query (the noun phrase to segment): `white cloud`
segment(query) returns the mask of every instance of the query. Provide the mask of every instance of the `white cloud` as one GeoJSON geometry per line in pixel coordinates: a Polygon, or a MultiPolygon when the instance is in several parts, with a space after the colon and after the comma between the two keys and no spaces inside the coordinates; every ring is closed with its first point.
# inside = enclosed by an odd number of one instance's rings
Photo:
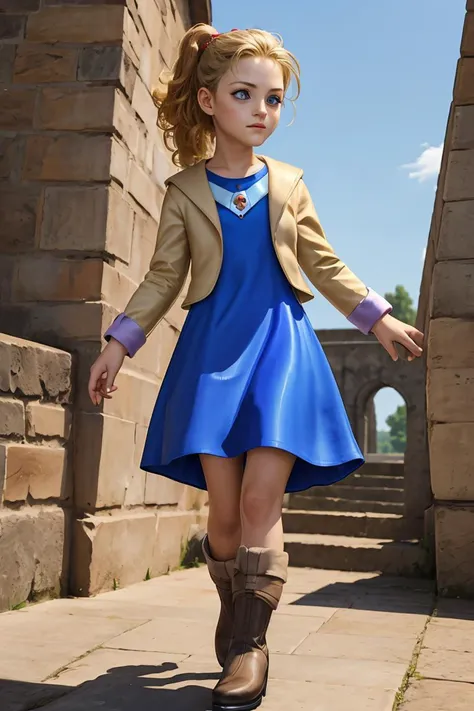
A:
{"type": "Polygon", "coordinates": [[[402,165],[402,168],[410,171],[408,175],[410,179],[415,179],[420,182],[424,182],[432,178],[436,178],[440,169],[443,147],[443,142],[438,146],[434,146],[424,143],[422,145],[423,151],[414,162],[402,165]]]}

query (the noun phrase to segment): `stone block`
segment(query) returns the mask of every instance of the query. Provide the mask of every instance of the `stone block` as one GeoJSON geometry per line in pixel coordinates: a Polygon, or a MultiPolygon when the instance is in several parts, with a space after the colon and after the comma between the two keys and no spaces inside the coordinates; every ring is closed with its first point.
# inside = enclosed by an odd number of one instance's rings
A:
{"type": "Polygon", "coordinates": [[[133,93],[132,102],[132,107],[140,117],[148,131],[152,131],[156,127],[157,113],[157,109],[148,89],[140,77],[137,77],[133,93]]]}
{"type": "Polygon", "coordinates": [[[160,214],[159,208],[161,201],[161,195],[159,189],[152,179],[136,162],[131,162],[128,187],[130,193],[140,206],[147,211],[156,222],[159,222],[160,214]]]}
{"type": "Polygon", "coordinates": [[[145,498],[145,486],[147,473],[140,469],[141,453],[142,452],[147,430],[147,427],[140,425],[136,425],[135,432],[135,444],[133,457],[134,469],[130,473],[128,484],[125,493],[124,507],[143,505],[145,498]]]}
{"type": "Polygon", "coordinates": [[[451,507],[438,504],[435,509],[437,576],[438,588],[440,596],[455,597],[474,597],[474,567],[472,563],[474,556],[474,507],[470,506],[462,507],[451,507]]]}
{"type": "Polygon", "coordinates": [[[102,294],[102,299],[116,308],[121,313],[135,291],[137,287],[136,283],[131,281],[128,277],[117,269],[104,262],[103,267],[102,294]]]}
{"type": "Polygon", "coordinates": [[[112,140],[110,163],[110,176],[123,187],[126,185],[128,177],[129,165],[131,157],[129,150],[123,143],[114,136],[112,140]]]}
{"type": "Polygon", "coordinates": [[[100,342],[100,335],[103,331],[104,323],[110,319],[110,307],[100,302],[82,302],[80,303],[38,303],[35,308],[28,311],[25,329],[34,339],[45,338],[56,346],[67,344],[69,348],[75,348],[84,341],[100,342]]]}
{"type": "Polygon", "coordinates": [[[189,539],[189,534],[192,526],[195,520],[195,514],[188,512],[160,512],[157,521],[157,530],[154,545],[151,569],[151,575],[154,576],[164,574],[178,567],[179,567],[186,545],[189,539]]]}
{"type": "Polygon", "coordinates": [[[46,88],[42,90],[37,121],[37,126],[41,129],[70,130],[111,131],[114,106],[114,86],[93,86],[86,88],[46,88]]]}
{"type": "Polygon", "coordinates": [[[474,321],[470,321],[458,319],[439,318],[431,321],[430,325],[428,341],[429,368],[469,368],[474,362],[474,321]]]}
{"type": "Polygon", "coordinates": [[[25,435],[25,411],[23,402],[17,399],[5,397],[0,397],[0,436],[25,435]]]}
{"type": "Polygon", "coordinates": [[[443,423],[474,422],[474,368],[460,369],[448,369],[436,368],[428,372],[427,391],[427,399],[428,419],[433,422],[443,423]]]}
{"type": "Polygon", "coordinates": [[[461,317],[474,318],[474,276],[472,265],[468,262],[448,261],[446,262],[438,262],[435,266],[433,273],[432,294],[432,318],[445,317],[461,317]]]}
{"type": "MultiPolygon", "coordinates": [[[[21,174],[24,148],[24,141],[23,136],[6,136],[0,137],[0,179],[9,179],[13,182],[19,182],[21,174]]],[[[1,48],[0,50],[0,64],[1,62],[1,48]]]]}
{"type": "Polygon", "coordinates": [[[159,389],[159,379],[130,371],[126,367],[118,373],[115,383],[119,388],[114,394],[112,399],[106,400],[103,404],[103,412],[108,415],[125,420],[131,421],[143,426],[148,426],[159,389]]]}
{"type": "Polygon", "coordinates": [[[434,496],[439,500],[455,500],[460,501],[467,500],[474,501],[474,479],[473,475],[474,449],[474,423],[455,423],[453,424],[435,424],[431,430],[430,441],[431,482],[434,496]]]}
{"type": "Polygon", "coordinates": [[[29,41],[49,42],[78,43],[100,43],[121,42],[122,38],[124,15],[124,8],[119,5],[102,5],[79,7],[70,6],[50,7],[43,8],[41,12],[29,16],[25,35],[29,41]]]}
{"type": "Polygon", "coordinates": [[[130,150],[133,155],[137,155],[139,140],[139,131],[138,122],[135,113],[132,109],[130,103],[120,91],[116,96],[113,121],[114,128],[117,133],[130,150]]]}
{"type": "MultiPolygon", "coordinates": [[[[150,45],[149,41],[144,41],[142,48],[140,67],[140,75],[144,83],[150,92],[158,86],[158,78],[161,72],[165,69],[165,65],[157,48],[161,46],[160,44],[153,46],[150,45]]],[[[165,35],[164,29],[163,34],[165,35]]]]}
{"type": "Polygon", "coordinates": [[[74,465],[75,485],[75,503],[78,508],[89,511],[100,507],[123,506],[126,491],[134,466],[133,457],[135,442],[135,423],[99,413],[95,414],[81,413],[75,420],[75,461],[74,465]]]}
{"type": "Polygon", "coordinates": [[[13,76],[13,66],[15,57],[16,45],[0,45],[0,84],[10,84],[13,76]]]}
{"type": "Polygon", "coordinates": [[[67,440],[69,439],[72,419],[72,414],[70,410],[58,405],[43,404],[38,402],[27,403],[26,411],[27,433],[29,437],[35,437],[39,436],[48,437],[55,437],[67,440]]]}
{"type": "Polygon", "coordinates": [[[31,136],[27,139],[23,172],[24,180],[69,181],[107,181],[110,177],[111,137],[106,135],[72,135],[51,136],[31,136]]]}
{"type": "Polygon", "coordinates": [[[454,100],[456,104],[461,105],[471,104],[474,103],[474,58],[462,58],[458,63],[454,91],[454,100]]]}
{"type": "Polygon", "coordinates": [[[144,580],[148,571],[152,566],[153,547],[156,535],[156,514],[151,512],[132,511],[112,515],[88,516],[75,522],[73,550],[72,589],[73,594],[81,596],[93,595],[114,588],[114,583],[122,587],[144,580]]]}
{"type": "Polygon", "coordinates": [[[140,65],[141,56],[144,39],[138,29],[137,23],[132,16],[130,7],[125,9],[124,20],[123,43],[124,50],[136,67],[140,65]]]}
{"type": "Polygon", "coordinates": [[[0,0],[0,12],[7,13],[12,13],[35,12],[39,9],[40,5],[40,0],[0,0]]]}
{"type": "Polygon", "coordinates": [[[26,20],[26,16],[5,15],[0,13],[0,41],[5,42],[10,41],[15,42],[23,39],[25,30],[26,20]]]}
{"type": "Polygon", "coordinates": [[[156,3],[147,3],[139,6],[139,13],[140,19],[151,46],[155,48],[155,52],[159,46],[159,42],[164,30],[161,13],[156,3]]]}
{"type": "Polygon", "coordinates": [[[119,76],[123,52],[121,46],[94,46],[83,48],[80,57],[78,75],[78,79],[82,81],[93,81],[116,80],[119,76]]]}
{"type": "Polygon", "coordinates": [[[26,44],[18,46],[14,67],[13,83],[26,83],[30,84],[41,83],[66,82],[75,81],[77,68],[78,55],[76,49],[64,48],[59,49],[52,45],[32,45],[26,44]]]}
{"type": "Polygon", "coordinates": [[[449,155],[447,171],[443,194],[443,200],[448,201],[465,200],[474,199],[474,150],[463,150],[459,151],[451,151],[449,155]]]}
{"type": "Polygon", "coordinates": [[[36,94],[35,90],[31,89],[3,88],[0,94],[0,129],[13,131],[31,128],[33,124],[34,111],[36,94]]]}
{"type": "Polygon", "coordinates": [[[0,221],[0,243],[2,252],[23,252],[32,250],[35,246],[36,221],[40,200],[40,192],[37,188],[14,186],[0,187],[0,213],[3,217],[0,221]]]}
{"type": "Polygon", "coordinates": [[[76,187],[72,188],[54,187],[46,187],[43,210],[43,218],[40,234],[40,248],[50,250],[71,250],[107,252],[120,258],[124,261],[129,261],[133,223],[133,210],[117,189],[109,186],[99,186],[97,187],[76,187]]]}
{"type": "Polygon", "coordinates": [[[101,285],[104,262],[100,259],[88,259],[81,261],[74,259],[58,259],[51,255],[46,255],[42,259],[40,254],[39,257],[25,257],[20,260],[15,273],[12,290],[13,300],[21,302],[62,301],[74,301],[101,300],[101,285]]]}
{"type": "Polygon", "coordinates": [[[0,610],[5,610],[21,602],[49,596],[56,597],[65,591],[68,573],[67,534],[68,523],[65,511],[56,507],[31,507],[17,511],[0,510],[0,555],[2,573],[0,577],[0,610]]]}
{"type": "Polygon", "coordinates": [[[157,221],[143,211],[139,211],[135,215],[130,266],[129,274],[138,284],[148,271],[150,266],[150,262],[156,248],[158,225],[157,221]]]}
{"type": "Polygon", "coordinates": [[[440,260],[459,259],[471,259],[473,247],[472,226],[474,223],[474,200],[468,200],[466,201],[453,202],[444,204],[437,248],[437,257],[440,260]]]}
{"type": "Polygon", "coordinates": [[[63,403],[70,402],[71,390],[71,354],[49,347],[4,334],[0,334],[0,391],[16,393],[17,391],[27,396],[38,396],[43,397],[46,393],[50,399],[63,403]]]}
{"type": "Polygon", "coordinates": [[[26,501],[29,496],[35,500],[46,500],[52,498],[66,500],[71,497],[71,489],[68,477],[66,455],[64,448],[22,444],[0,445],[6,447],[6,467],[4,489],[4,500],[10,502],[26,501]]]}
{"type": "Polygon", "coordinates": [[[452,140],[452,149],[457,150],[464,150],[474,148],[474,106],[459,106],[454,109],[454,114],[452,140]]]}
{"type": "Polygon", "coordinates": [[[449,708],[452,711],[468,711],[474,707],[474,685],[471,683],[465,683],[458,681],[453,681],[428,679],[424,679],[417,676],[417,680],[411,681],[403,700],[402,711],[445,711],[449,708]]]}
{"type": "Polygon", "coordinates": [[[184,485],[171,479],[151,473],[146,473],[145,500],[145,504],[150,505],[169,506],[178,504],[182,495],[184,485]]]}
{"type": "Polygon", "coordinates": [[[464,26],[461,44],[461,56],[474,57],[474,13],[468,13],[466,16],[464,26]]]}

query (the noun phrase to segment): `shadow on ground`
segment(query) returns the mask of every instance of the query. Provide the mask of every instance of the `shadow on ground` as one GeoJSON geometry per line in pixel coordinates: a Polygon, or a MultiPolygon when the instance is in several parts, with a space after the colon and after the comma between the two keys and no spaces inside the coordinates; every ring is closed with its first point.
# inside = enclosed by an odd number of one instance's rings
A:
{"type": "Polygon", "coordinates": [[[211,707],[211,689],[200,685],[199,682],[211,682],[213,687],[219,677],[218,673],[169,673],[178,669],[175,662],[158,665],[145,665],[114,667],[95,679],[74,687],[44,683],[40,684],[9,680],[0,680],[0,710],[5,711],[29,711],[40,708],[46,711],[87,711],[149,711],[156,709],[166,711],[208,711],[211,707]],[[166,688],[177,684],[187,684],[180,688],[166,688]],[[166,673],[166,677],[159,676],[166,673]]]}

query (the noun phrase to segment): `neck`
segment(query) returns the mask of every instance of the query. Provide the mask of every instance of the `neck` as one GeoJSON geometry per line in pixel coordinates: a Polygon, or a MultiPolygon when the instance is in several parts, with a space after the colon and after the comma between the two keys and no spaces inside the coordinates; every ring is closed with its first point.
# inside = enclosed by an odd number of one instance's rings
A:
{"type": "Polygon", "coordinates": [[[216,135],[216,146],[214,154],[206,166],[211,170],[216,170],[223,173],[227,173],[229,177],[243,177],[254,172],[261,163],[255,155],[252,147],[226,137],[216,135]]]}

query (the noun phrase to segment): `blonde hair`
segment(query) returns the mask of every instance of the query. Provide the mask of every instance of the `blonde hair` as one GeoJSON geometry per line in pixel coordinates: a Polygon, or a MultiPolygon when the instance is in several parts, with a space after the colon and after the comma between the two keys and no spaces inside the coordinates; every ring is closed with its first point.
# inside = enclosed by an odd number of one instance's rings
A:
{"type": "Polygon", "coordinates": [[[155,89],[153,97],[158,108],[157,124],[163,131],[166,148],[173,151],[172,159],[174,164],[180,167],[189,166],[213,154],[215,135],[212,117],[203,112],[197,100],[197,92],[201,86],[215,92],[222,76],[242,58],[253,57],[271,58],[281,66],[285,93],[293,76],[298,89],[292,102],[298,97],[300,89],[300,66],[294,55],[284,48],[281,37],[259,29],[236,30],[213,37],[217,32],[214,28],[203,23],[199,23],[188,30],[179,44],[178,57],[167,80],[158,79],[165,89],[155,89]]]}

